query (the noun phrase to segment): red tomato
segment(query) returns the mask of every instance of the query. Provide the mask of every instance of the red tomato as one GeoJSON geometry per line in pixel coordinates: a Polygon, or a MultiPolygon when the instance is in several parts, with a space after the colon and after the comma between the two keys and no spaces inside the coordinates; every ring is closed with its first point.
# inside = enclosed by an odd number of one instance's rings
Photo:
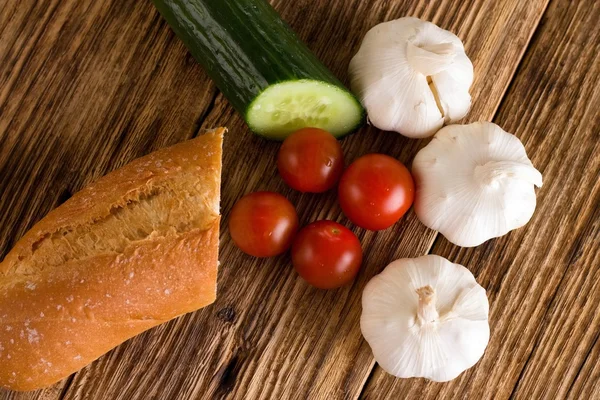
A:
{"type": "Polygon", "coordinates": [[[298,229],[298,218],[295,208],[286,198],[279,194],[271,192],[254,192],[243,197],[234,205],[229,218],[229,228],[233,241],[244,252],[255,257],[269,257],[283,253],[289,248],[298,229]]]}
{"type": "Polygon", "coordinates": [[[297,131],[285,139],[279,151],[277,159],[277,167],[282,178],[292,188],[302,192],[320,193],[331,189],[337,182],[342,174],[344,167],[344,161],[341,147],[336,138],[326,131],[318,128],[305,128],[297,131]]]}
{"type": "Polygon", "coordinates": [[[359,241],[352,231],[335,222],[322,220],[315,222],[301,229],[293,243],[292,250],[292,264],[302,278],[315,287],[322,289],[330,289],[342,286],[354,279],[362,262],[362,249],[359,241]]]}
{"type": "Polygon", "coordinates": [[[352,222],[363,228],[371,230],[381,230],[390,227],[404,215],[413,203],[415,188],[413,179],[407,168],[399,161],[389,156],[381,154],[369,154],[359,158],[346,169],[340,181],[338,190],[339,202],[344,213],[352,222]]]}

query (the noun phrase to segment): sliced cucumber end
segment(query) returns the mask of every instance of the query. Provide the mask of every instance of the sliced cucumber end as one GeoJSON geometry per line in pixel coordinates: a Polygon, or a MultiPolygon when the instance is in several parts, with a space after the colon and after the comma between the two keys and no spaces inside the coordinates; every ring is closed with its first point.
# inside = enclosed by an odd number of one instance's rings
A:
{"type": "Polygon", "coordinates": [[[314,127],[324,129],[336,137],[341,137],[356,130],[364,121],[365,112],[356,98],[349,92],[337,86],[326,82],[304,79],[303,80],[287,81],[271,85],[256,97],[248,107],[246,113],[246,120],[250,128],[256,133],[267,138],[277,140],[283,140],[296,130],[307,127],[314,127]]]}

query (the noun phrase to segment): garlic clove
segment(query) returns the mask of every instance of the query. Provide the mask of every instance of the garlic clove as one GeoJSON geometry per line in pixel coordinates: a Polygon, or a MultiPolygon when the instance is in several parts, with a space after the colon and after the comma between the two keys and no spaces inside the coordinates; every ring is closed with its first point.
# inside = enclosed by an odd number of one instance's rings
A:
{"type": "Polygon", "coordinates": [[[478,285],[473,276],[466,268],[435,255],[430,255],[412,259],[401,259],[393,262],[367,284],[362,297],[361,331],[372,349],[375,359],[386,372],[399,377],[423,377],[436,381],[446,381],[454,378],[477,362],[482,355],[489,340],[488,312],[489,306],[484,289],[478,285]]]}
{"type": "Polygon", "coordinates": [[[415,211],[419,219],[427,226],[442,233],[452,243],[466,247],[476,246],[492,238],[501,236],[527,223],[533,214],[536,204],[535,186],[542,187],[542,177],[527,157],[524,147],[517,137],[504,131],[497,125],[485,121],[468,125],[453,125],[441,129],[429,144],[418,153],[413,162],[412,168],[416,183],[415,211]]]}
{"type": "Polygon", "coordinates": [[[442,343],[450,343],[455,342],[455,346],[463,350],[458,353],[452,353],[453,361],[432,372],[428,379],[439,382],[445,382],[456,378],[465,370],[474,366],[481,357],[485,350],[489,341],[489,325],[487,321],[455,320],[457,321],[448,321],[440,331],[438,340],[442,343]],[[463,333],[466,332],[479,332],[473,335],[463,333]]]}
{"type": "Polygon", "coordinates": [[[349,71],[352,89],[357,95],[367,110],[370,123],[383,130],[394,130],[408,137],[418,138],[430,136],[442,127],[445,122],[451,122],[463,117],[470,107],[471,99],[468,91],[473,79],[473,67],[459,38],[429,22],[410,17],[406,17],[377,25],[367,32],[359,50],[350,62],[349,71]]]}
{"type": "Polygon", "coordinates": [[[445,123],[452,123],[464,117],[469,111],[471,104],[471,96],[468,90],[463,89],[470,87],[473,77],[473,66],[471,62],[464,53],[460,53],[456,56],[454,66],[431,77],[438,99],[438,103],[442,106],[445,123]]]}

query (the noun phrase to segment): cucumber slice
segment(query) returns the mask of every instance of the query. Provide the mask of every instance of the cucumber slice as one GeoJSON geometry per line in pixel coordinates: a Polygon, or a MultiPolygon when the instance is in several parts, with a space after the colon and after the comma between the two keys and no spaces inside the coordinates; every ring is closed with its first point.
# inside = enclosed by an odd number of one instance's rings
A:
{"type": "Polygon", "coordinates": [[[359,102],[296,36],[266,0],[152,0],[159,11],[198,62],[202,65],[228,100],[244,117],[249,126],[255,133],[271,139],[282,140],[293,131],[305,127],[317,127],[328,130],[337,137],[353,132],[365,122],[365,112],[359,102]]]}
{"type": "Polygon", "coordinates": [[[325,82],[304,79],[295,81],[288,81],[272,85],[259,94],[247,109],[246,120],[251,129],[256,133],[271,139],[282,140],[294,131],[306,127],[314,127],[326,130],[335,136],[340,137],[350,132],[360,124],[362,119],[362,107],[352,95],[336,86],[325,82]]]}

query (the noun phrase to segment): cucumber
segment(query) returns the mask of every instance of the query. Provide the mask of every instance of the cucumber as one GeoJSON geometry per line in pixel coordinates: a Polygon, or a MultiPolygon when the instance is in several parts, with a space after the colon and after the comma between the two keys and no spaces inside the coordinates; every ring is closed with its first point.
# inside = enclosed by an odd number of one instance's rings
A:
{"type": "Polygon", "coordinates": [[[338,138],[357,130],[365,121],[365,112],[359,102],[311,52],[296,36],[270,5],[263,0],[152,0],[158,10],[197,61],[202,65],[221,91],[237,111],[242,114],[249,127],[254,133],[271,139],[282,140],[295,130],[305,127],[318,127],[328,131],[338,138]]]}

